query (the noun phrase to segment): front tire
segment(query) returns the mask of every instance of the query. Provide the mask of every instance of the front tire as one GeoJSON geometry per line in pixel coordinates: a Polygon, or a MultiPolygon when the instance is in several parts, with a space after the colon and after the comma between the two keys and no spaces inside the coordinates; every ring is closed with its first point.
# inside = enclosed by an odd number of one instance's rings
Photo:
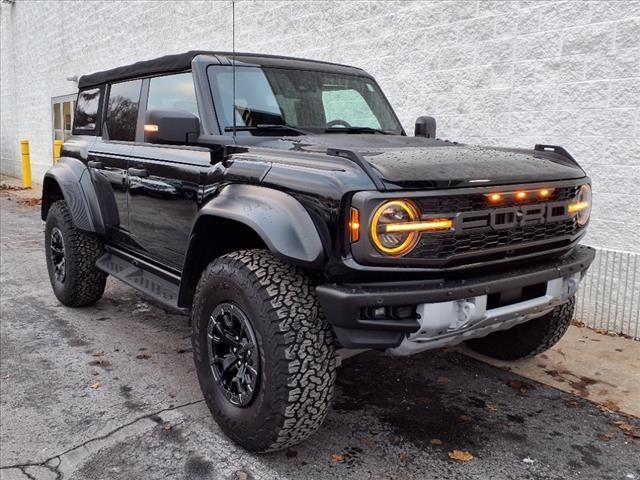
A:
{"type": "Polygon", "coordinates": [[[485,337],[467,341],[467,345],[475,351],[490,357],[502,360],[514,360],[532,357],[548,350],[558,342],[566,332],[572,320],[574,311],[575,297],[571,297],[567,302],[554,308],[551,312],[522,324],[518,325],[507,330],[495,332],[485,337]]]}
{"type": "Polygon", "coordinates": [[[76,307],[92,305],[100,299],[105,289],[107,274],[96,268],[96,262],[104,252],[103,242],[95,236],[81,232],[75,226],[65,201],[59,199],[50,206],[47,216],[45,231],[45,249],[47,265],[50,280],[54,293],[61,303],[67,306],[76,307]]]}
{"type": "Polygon", "coordinates": [[[197,286],[192,313],[192,341],[198,378],[207,404],[217,422],[226,435],[246,449],[257,452],[280,450],[301,442],[317,430],[328,412],[335,379],[336,361],[332,333],[321,314],[313,285],[301,270],[280,260],[264,250],[246,250],[227,254],[213,261],[205,270],[197,286]]]}

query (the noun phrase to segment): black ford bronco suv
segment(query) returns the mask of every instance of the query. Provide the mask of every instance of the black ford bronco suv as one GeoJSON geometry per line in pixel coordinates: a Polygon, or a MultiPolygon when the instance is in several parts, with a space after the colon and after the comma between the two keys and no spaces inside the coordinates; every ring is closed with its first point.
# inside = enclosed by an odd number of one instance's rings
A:
{"type": "Polygon", "coordinates": [[[65,306],[88,306],[101,299],[108,274],[190,316],[194,357],[200,385],[212,414],[228,437],[252,451],[272,451],[298,443],[317,430],[328,410],[336,374],[336,349],[379,349],[394,355],[407,355],[463,342],[481,353],[505,360],[537,355],[555,344],[567,330],[574,310],[574,293],[594,257],[594,250],[577,244],[585,232],[591,209],[591,182],[573,158],[560,146],[537,145],[531,150],[467,146],[435,138],[435,120],[420,116],[413,137],[407,135],[375,80],[360,68],[308,60],[262,55],[191,51],[80,77],[72,139],[65,142],[60,162],[48,171],[44,180],[42,218],[46,223],[46,259],[53,292],[65,306]]]}

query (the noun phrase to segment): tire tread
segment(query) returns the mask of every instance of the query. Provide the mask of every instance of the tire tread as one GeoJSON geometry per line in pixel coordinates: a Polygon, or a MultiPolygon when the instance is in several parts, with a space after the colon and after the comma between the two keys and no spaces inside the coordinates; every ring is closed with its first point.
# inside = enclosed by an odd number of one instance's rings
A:
{"type": "MultiPolygon", "coordinates": [[[[232,425],[223,429],[232,439],[252,450],[264,452],[280,450],[301,442],[317,430],[328,413],[336,374],[336,363],[332,332],[321,314],[314,287],[305,273],[301,269],[283,262],[265,250],[243,250],[226,254],[213,261],[205,270],[196,290],[192,325],[196,326],[199,316],[203,313],[201,300],[206,294],[206,285],[212,276],[228,276],[241,285],[252,302],[261,303],[268,315],[260,320],[270,334],[262,336],[263,349],[271,351],[270,358],[277,359],[272,363],[270,379],[275,391],[263,422],[263,427],[251,433],[240,436],[232,425]]],[[[210,407],[217,419],[221,415],[210,402],[210,407]]],[[[194,347],[196,333],[194,329],[194,347]]]]}

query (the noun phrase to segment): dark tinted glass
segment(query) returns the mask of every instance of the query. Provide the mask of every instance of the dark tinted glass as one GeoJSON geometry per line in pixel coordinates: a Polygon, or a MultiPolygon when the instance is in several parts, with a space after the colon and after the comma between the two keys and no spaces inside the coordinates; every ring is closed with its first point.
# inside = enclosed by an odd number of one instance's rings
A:
{"type": "Polygon", "coordinates": [[[99,108],[101,95],[101,89],[97,88],[79,92],[75,115],[75,129],[91,131],[95,130],[98,121],[97,116],[99,108]]]}
{"type": "Polygon", "coordinates": [[[150,79],[148,102],[147,109],[172,108],[185,110],[199,117],[193,80],[191,72],[161,77],[155,77],[150,79]]]}
{"type": "MultiPolygon", "coordinates": [[[[232,126],[234,114],[236,126],[256,126],[262,124],[285,125],[317,133],[348,128],[366,128],[383,130],[388,133],[401,134],[402,128],[376,83],[369,77],[318,71],[260,67],[237,67],[235,73],[235,106],[233,95],[234,72],[230,66],[210,66],[208,72],[212,91],[214,95],[219,122],[223,128],[232,126]]],[[[273,136],[282,134],[274,130],[273,136]]]]}
{"type": "Polygon", "coordinates": [[[133,141],[135,138],[138,110],[141,86],[141,80],[135,80],[133,81],[113,84],[110,89],[106,121],[108,136],[109,140],[133,141]]]}

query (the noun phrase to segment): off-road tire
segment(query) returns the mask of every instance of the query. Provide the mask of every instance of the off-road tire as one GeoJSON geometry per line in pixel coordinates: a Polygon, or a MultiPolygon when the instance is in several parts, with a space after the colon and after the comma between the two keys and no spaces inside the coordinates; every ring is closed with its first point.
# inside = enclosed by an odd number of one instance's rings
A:
{"type": "Polygon", "coordinates": [[[107,275],[96,267],[96,260],[105,253],[102,241],[95,236],[81,232],[75,227],[70,213],[64,200],[58,200],[51,205],[47,215],[45,231],[45,249],[47,265],[50,280],[54,293],[61,303],[70,307],[78,307],[92,305],[100,299],[104,292],[107,275]],[[54,268],[51,252],[51,235],[54,228],[59,229],[64,240],[64,252],[66,275],[62,282],[55,277],[54,268]]]}
{"type": "Polygon", "coordinates": [[[327,414],[332,396],[336,373],[336,360],[332,333],[321,312],[312,283],[303,271],[278,259],[266,250],[244,250],[227,254],[215,260],[205,269],[197,286],[192,311],[192,339],[195,363],[200,384],[207,404],[219,426],[233,441],[251,451],[264,452],[280,450],[301,442],[317,430],[327,414]],[[221,388],[216,384],[209,362],[207,328],[210,316],[217,305],[227,301],[240,307],[246,314],[257,339],[260,362],[259,380],[251,403],[242,408],[233,404],[221,393],[221,388]]]}
{"type": "Polygon", "coordinates": [[[575,298],[571,297],[569,301],[556,307],[546,315],[516,326],[510,329],[493,333],[485,337],[467,341],[467,345],[474,350],[490,357],[502,360],[514,360],[536,356],[546,351],[558,342],[566,332],[573,318],[575,298]]]}

